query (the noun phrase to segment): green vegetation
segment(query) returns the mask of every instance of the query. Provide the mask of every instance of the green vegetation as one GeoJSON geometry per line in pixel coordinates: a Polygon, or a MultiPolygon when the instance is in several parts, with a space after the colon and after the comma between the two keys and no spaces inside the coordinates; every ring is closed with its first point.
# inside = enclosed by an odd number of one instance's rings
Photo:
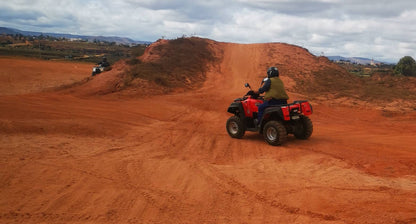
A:
{"type": "Polygon", "coordinates": [[[416,63],[414,59],[410,56],[406,56],[402,58],[401,58],[395,67],[394,71],[395,71],[396,74],[401,74],[405,76],[416,76],[416,63]]]}
{"type": "Polygon", "coordinates": [[[375,74],[392,75],[397,75],[412,76],[416,77],[416,61],[410,56],[406,56],[401,58],[397,64],[398,65],[386,64],[375,64],[371,65],[367,64],[367,65],[352,63],[349,61],[340,61],[334,62],[347,70],[349,72],[359,77],[370,77],[375,74]]]}
{"type": "Polygon", "coordinates": [[[96,63],[102,60],[102,56],[106,56],[108,61],[112,64],[116,61],[136,55],[143,52],[146,47],[145,45],[130,46],[126,45],[118,45],[114,42],[105,42],[99,41],[89,42],[82,40],[70,40],[63,38],[58,38],[46,36],[40,36],[36,37],[30,36],[24,36],[20,34],[14,35],[0,35],[0,55],[7,56],[16,56],[31,57],[49,60],[71,60],[96,63]]]}
{"type": "Polygon", "coordinates": [[[128,86],[134,79],[139,78],[151,81],[166,87],[188,87],[190,88],[205,80],[205,73],[208,68],[208,64],[218,60],[211,51],[206,40],[198,38],[177,38],[179,39],[170,40],[165,44],[155,46],[150,53],[161,57],[149,62],[143,62],[136,58],[131,59],[128,64],[132,65],[126,70],[125,83],[128,86]]]}
{"type": "Polygon", "coordinates": [[[395,73],[393,71],[394,65],[384,64],[371,65],[367,64],[367,65],[360,64],[341,61],[337,62],[334,63],[336,63],[347,70],[350,73],[355,75],[359,77],[369,77],[375,74],[381,73],[382,74],[391,74],[395,73]]]}

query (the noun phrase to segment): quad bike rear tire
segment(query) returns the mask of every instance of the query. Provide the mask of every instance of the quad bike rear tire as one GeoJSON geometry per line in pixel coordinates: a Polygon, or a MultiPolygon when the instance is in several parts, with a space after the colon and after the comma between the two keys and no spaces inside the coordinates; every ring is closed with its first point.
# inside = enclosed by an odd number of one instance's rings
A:
{"type": "Polygon", "coordinates": [[[294,134],[296,138],[305,140],[309,138],[312,134],[313,130],[313,126],[312,121],[308,118],[310,117],[302,116],[301,116],[299,120],[296,122],[298,122],[297,125],[296,130],[294,133],[294,134]]]}
{"type": "Polygon", "coordinates": [[[228,134],[233,138],[237,138],[239,139],[243,137],[245,133],[245,128],[242,121],[241,120],[238,116],[232,116],[227,120],[226,127],[228,134]]]}
{"type": "Polygon", "coordinates": [[[283,144],[286,141],[287,137],[287,132],[285,127],[281,122],[273,120],[271,120],[265,124],[263,130],[263,134],[265,141],[271,145],[276,146],[283,144]]]}

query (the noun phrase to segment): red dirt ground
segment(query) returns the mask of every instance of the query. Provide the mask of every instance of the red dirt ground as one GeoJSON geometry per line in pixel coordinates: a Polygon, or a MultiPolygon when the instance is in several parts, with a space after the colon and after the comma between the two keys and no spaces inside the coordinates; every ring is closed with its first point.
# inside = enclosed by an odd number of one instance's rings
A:
{"type": "MultiPolygon", "coordinates": [[[[71,92],[56,92],[38,93],[39,88],[21,92],[20,87],[33,85],[31,80],[13,78],[21,76],[19,68],[2,76],[14,83],[2,92],[0,103],[0,223],[239,223],[416,223],[416,113],[396,114],[358,105],[351,107],[317,100],[313,101],[314,113],[311,117],[314,124],[314,133],[309,140],[303,141],[290,137],[285,146],[275,147],[267,145],[259,134],[249,133],[242,139],[230,139],[224,127],[229,115],[226,110],[232,100],[243,95],[247,91],[243,86],[246,81],[254,85],[260,81],[265,69],[262,63],[266,47],[260,44],[244,45],[220,43],[224,58],[220,65],[209,72],[203,87],[196,91],[141,97],[109,97],[95,96],[89,92],[87,97],[71,92]]],[[[64,84],[69,80],[65,72],[47,73],[57,65],[51,62],[37,63],[39,67],[30,70],[32,75],[41,74],[41,83],[54,83],[58,76],[64,84]]],[[[293,92],[294,80],[282,74],[292,100],[306,97],[293,92]]],[[[81,64],[68,64],[80,79],[90,76],[81,64]]],[[[3,68],[17,59],[0,59],[3,68]]],[[[103,81],[112,72],[100,74],[103,81]]],[[[277,45],[276,49],[285,50],[285,45],[277,45]]],[[[30,59],[15,62],[29,64],[30,59]]],[[[86,88],[94,87],[95,78],[86,88]]]]}
{"type": "Polygon", "coordinates": [[[69,84],[79,81],[86,77],[86,75],[91,74],[93,65],[85,63],[73,63],[53,61],[55,62],[34,59],[30,60],[23,58],[14,58],[0,57],[0,95],[11,95],[29,93],[42,91],[62,85],[69,84]]]}

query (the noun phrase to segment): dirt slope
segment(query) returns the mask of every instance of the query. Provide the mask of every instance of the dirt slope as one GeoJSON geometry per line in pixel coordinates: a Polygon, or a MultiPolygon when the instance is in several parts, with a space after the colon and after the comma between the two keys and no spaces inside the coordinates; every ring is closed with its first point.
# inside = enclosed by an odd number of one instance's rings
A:
{"type": "MultiPolygon", "coordinates": [[[[275,62],[282,67],[282,76],[292,100],[307,97],[296,91],[298,71],[318,60],[301,49],[282,44],[273,44],[273,49],[280,52],[270,56],[270,46],[263,44],[244,45],[223,43],[215,43],[222,55],[222,61],[208,72],[203,87],[195,91],[134,98],[117,95],[119,100],[93,96],[78,98],[76,92],[36,94],[0,97],[0,222],[5,223],[416,223],[416,138],[416,116],[414,112],[398,116],[369,108],[331,105],[315,99],[313,120],[315,129],[310,140],[302,141],[291,138],[283,147],[273,147],[266,144],[258,134],[248,132],[242,140],[232,139],[225,132],[226,109],[231,101],[245,93],[244,82],[250,82],[254,87],[264,75],[265,68],[275,62]],[[299,57],[299,61],[292,65],[285,64],[288,57],[299,57]]],[[[303,73],[313,82],[315,76],[311,69],[303,73]]]]}
{"type": "Polygon", "coordinates": [[[83,80],[83,79],[91,75],[92,64],[84,63],[72,63],[55,61],[55,62],[34,59],[20,58],[14,58],[0,57],[0,95],[9,95],[22,94],[42,91],[83,80]]]}

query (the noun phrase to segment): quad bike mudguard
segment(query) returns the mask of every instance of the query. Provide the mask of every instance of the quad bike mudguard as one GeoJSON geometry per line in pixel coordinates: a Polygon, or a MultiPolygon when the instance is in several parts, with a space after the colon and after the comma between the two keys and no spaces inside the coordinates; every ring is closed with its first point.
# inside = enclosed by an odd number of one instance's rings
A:
{"type": "Polygon", "coordinates": [[[268,118],[271,114],[275,114],[275,116],[277,115],[279,119],[286,121],[288,121],[293,120],[298,118],[297,116],[300,114],[307,116],[312,114],[312,107],[308,101],[295,101],[291,104],[283,105],[273,105],[265,109],[264,115],[263,119],[268,118]]]}
{"type": "Polygon", "coordinates": [[[244,118],[244,113],[239,113],[241,112],[245,111],[244,110],[243,106],[241,102],[238,101],[236,102],[231,103],[231,104],[228,109],[227,112],[238,115],[240,115],[240,118],[244,118]]]}

